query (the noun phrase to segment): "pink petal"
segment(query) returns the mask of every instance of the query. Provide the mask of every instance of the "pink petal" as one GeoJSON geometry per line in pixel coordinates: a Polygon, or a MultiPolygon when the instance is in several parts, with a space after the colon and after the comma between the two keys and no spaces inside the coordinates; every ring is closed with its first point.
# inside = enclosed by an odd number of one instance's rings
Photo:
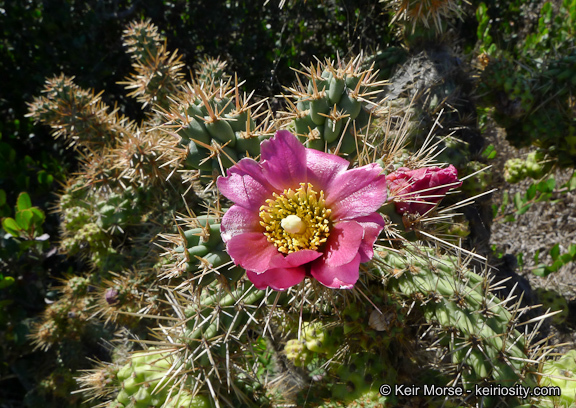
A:
{"type": "Polygon", "coordinates": [[[371,214],[376,211],[386,202],[387,195],[385,175],[381,174],[382,168],[377,164],[373,163],[362,167],[349,170],[336,176],[332,181],[327,191],[325,191],[327,206],[332,209],[331,217],[334,219],[351,219],[371,214]]]}
{"type": "Polygon", "coordinates": [[[458,180],[456,168],[452,165],[442,169],[438,167],[430,167],[413,170],[406,168],[400,168],[386,176],[393,201],[395,201],[397,212],[401,214],[408,212],[423,215],[432,210],[441,200],[448,191],[463,184],[458,180]]]}
{"type": "Polygon", "coordinates": [[[308,249],[304,249],[299,251],[293,252],[285,256],[285,260],[289,265],[294,267],[303,265],[312,261],[318,258],[323,255],[323,253],[316,251],[308,249]]]}
{"type": "Polygon", "coordinates": [[[307,174],[308,181],[314,186],[315,191],[324,190],[329,186],[330,182],[347,169],[350,163],[346,160],[336,155],[326,153],[313,149],[306,149],[306,159],[308,171],[307,174]]]}
{"type": "Polygon", "coordinates": [[[221,234],[224,242],[228,242],[233,237],[240,234],[248,232],[262,232],[263,228],[259,223],[261,220],[257,212],[249,210],[238,205],[234,205],[228,210],[227,210],[222,219],[221,226],[221,234]]]}
{"type": "Polygon", "coordinates": [[[264,290],[269,287],[275,290],[282,291],[301,282],[305,277],[305,269],[302,267],[297,267],[293,268],[280,268],[272,269],[260,274],[255,273],[251,271],[247,271],[247,276],[254,285],[260,290],[264,290]]]}
{"type": "Polygon", "coordinates": [[[333,267],[340,266],[349,263],[357,254],[364,235],[364,230],[361,225],[354,221],[338,222],[331,230],[326,245],[322,261],[333,267]]]}
{"type": "Polygon", "coordinates": [[[319,259],[312,264],[311,273],[314,278],[327,287],[341,289],[351,289],[357,281],[359,277],[360,254],[356,254],[352,261],[344,265],[338,266],[330,266],[323,262],[323,258],[319,259]]]}
{"type": "Polygon", "coordinates": [[[228,177],[219,176],[217,180],[217,186],[220,192],[227,198],[236,204],[253,211],[257,212],[266,199],[271,198],[274,190],[270,185],[263,174],[261,165],[252,159],[244,158],[227,171],[228,177]]]}
{"type": "MultiPolygon", "coordinates": [[[[400,195],[408,193],[411,189],[411,185],[408,181],[412,176],[408,173],[413,171],[405,167],[401,167],[386,176],[387,184],[390,191],[393,195],[400,195]]],[[[420,170],[426,170],[422,169],[417,169],[420,170]]]]}
{"type": "Polygon", "coordinates": [[[261,165],[263,170],[263,174],[271,185],[279,191],[289,188],[295,189],[299,187],[300,183],[306,182],[306,149],[295,136],[286,130],[281,130],[276,132],[274,137],[261,143],[261,165]]]}
{"type": "Polygon", "coordinates": [[[364,228],[364,236],[360,245],[359,252],[361,257],[360,262],[366,262],[373,258],[373,246],[383,228],[384,228],[385,224],[383,217],[378,213],[373,213],[373,214],[363,217],[356,218],[354,221],[358,222],[364,228]]]}
{"type": "Polygon", "coordinates": [[[236,265],[239,265],[245,269],[258,273],[262,273],[269,269],[290,267],[291,265],[284,259],[284,255],[280,253],[274,245],[272,245],[262,233],[254,232],[250,232],[234,236],[226,243],[226,248],[228,253],[236,265]]]}

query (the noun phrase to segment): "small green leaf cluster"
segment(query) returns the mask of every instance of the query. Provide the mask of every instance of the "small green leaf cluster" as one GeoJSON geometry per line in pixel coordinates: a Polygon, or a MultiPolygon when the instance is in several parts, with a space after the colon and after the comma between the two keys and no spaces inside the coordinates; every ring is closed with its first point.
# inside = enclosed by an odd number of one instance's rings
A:
{"type": "Polygon", "coordinates": [[[523,180],[528,177],[536,180],[542,178],[548,173],[549,173],[552,167],[552,160],[546,158],[546,153],[540,149],[529,153],[525,160],[518,158],[510,159],[505,163],[504,170],[504,178],[509,183],[516,183],[523,180]]]}
{"type": "MultiPolygon", "coordinates": [[[[41,236],[43,235],[42,225],[45,219],[45,215],[43,211],[37,207],[32,205],[30,197],[27,193],[23,192],[18,197],[15,209],[15,218],[7,217],[2,219],[2,226],[6,232],[12,235],[13,237],[28,240],[43,240],[47,238],[41,236]]],[[[5,204],[0,201],[0,205],[5,204]]],[[[0,194],[0,199],[2,198],[0,194]]]]}
{"type": "MultiPolygon", "coordinates": [[[[556,181],[553,177],[531,184],[523,195],[521,192],[516,192],[512,199],[512,203],[515,209],[511,212],[507,210],[510,200],[509,192],[505,191],[500,205],[494,204],[492,206],[493,216],[495,221],[512,222],[516,220],[516,216],[526,213],[534,203],[550,201],[556,192],[556,181]]],[[[572,177],[571,181],[563,186],[567,188],[563,191],[571,191],[575,187],[569,187],[572,180],[576,178],[572,177]]]]}
{"type": "Polygon", "coordinates": [[[544,277],[549,275],[551,273],[555,272],[568,263],[576,261],[576,244],[570,244],[568,247],[566,252],[562,253],[560,251],[560,244],[556,243],[548,252],[551,258],[553,263],[549,265],[539,262],[539,257],[540,253],[539,249],[534,256],[534,260],[536,267],[532,271],[535,275],[544,277]]]}

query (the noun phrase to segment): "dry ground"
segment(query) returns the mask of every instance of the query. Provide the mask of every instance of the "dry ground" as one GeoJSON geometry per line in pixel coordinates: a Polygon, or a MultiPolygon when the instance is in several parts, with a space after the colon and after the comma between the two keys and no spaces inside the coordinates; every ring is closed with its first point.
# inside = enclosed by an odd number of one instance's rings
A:
{"type": "MultiPolygon", "coordinates": [[[[566,264],[559,270],[545,277],[539,277],[533,274],[531,270],[535,267],[534,256],[537,251],[541,253],[539,261],[551,265],[552,261],[547,253],[555,244],[560,243],[560,253],[565,253],[570,244],[576,244],[576,191],[557,194],[555,198],[559,201],[535,203],[526,213],[516,217],[515,222],[494,222],[491,227],[490,244],[496,247],[497,251],[511,255],[506,258],[512,261],[512,267],[518,275],[527,279],[532,289],[542,288],[555,290],[567,299],[570,313],[564,324],[550,327],[553,344],[569,343],[562,347],[562,351],[576,347],[576,262],[566,264]],[[519,253],[523,254],[524,265],[514,265],[514,259],[519,253]]],[[[492,196],[492,203],[500,204],[505,190],[511,197],[517,192],[523,194],[533,180],[529,179],[514,185],[507,183],[503,177],[504,164],[507,159],[526,155],[528,150],[522,149],[518,150],[508,144],[503,130],[493,126],[485,136],[496,148],[498,155],[491,163],[496,177],[495,185],[499,190],[492,196]]],[[[553,172],[558,187],[566,182],[572,174],[572,168],[553,172]]],[[[509,204],[508,210],[513,212],[513,205],[509,204]]]]}

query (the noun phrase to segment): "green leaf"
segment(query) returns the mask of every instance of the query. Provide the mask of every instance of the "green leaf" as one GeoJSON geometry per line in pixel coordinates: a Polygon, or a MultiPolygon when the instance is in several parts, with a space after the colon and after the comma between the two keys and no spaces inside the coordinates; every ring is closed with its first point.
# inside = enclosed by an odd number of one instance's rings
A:
{"type": "Polygon", "coordinates": [[[555,188],[556,184],[556,180],[553,178],[551,178],[546,181],[546,182],[548,189],[549,192],[553,192],[555,188]]]}
{"type": "Polygon", "coordinates": [[[23,192],[19,194],[17,201],[17,210],[20,211],[28,209],[33,206],[32,205],[30,197],[26,192],[23,192]]]}
{"type": "Polygon", "coordinates": [[[499,209],[497,205],[496,204],[492,204],[492,212],[493,218],[496,218],[497,215],[499,211],[498,211],[499,209]]]}
{"type": "Polygon", "coordinates": [[[525,213],[530,209],[531,205],[532,204],[526,204],[520,209],[516,211],[517,215],[521,215],[525,213]]]}
{"type": "Polygon", "coordinates": [[[38,176],[37,176],[39,184],[44,184],[42,185],[50,186],[55,178],[50,174],[44,170],[42,170],[38,172],[38,176]]]}
{"type": "Polygon", "coordinates": [[[503,222],[515,222],[516,220],[515,216],[513,215],[510,215],[506,216],[503,220],[503,222]]]}
{"type": "Polygon", "coordinates": [[[549,253],[554,262],[555,261],[559,258],[560,252],[559,243],[558,243],[551,248],[549,253]]]}
{"type": "Polygon", "coordinates": [[[551,199],[552,195],[551,193],[547,192],[546,193],[542,193],[536,200],[536,202],[543,202],[548,201],[551,199]]]}
{"type": "Polygon", "coordinates": [[[537,190],[537,189],[535,184],[532,184],[527,190],[525,195],[527,200],[531,200],[536,196],[537,190]]]}
{"type": "Polygon", "coordinates": [[[537,190],[543,193],[547,192],[547,185],[545,181],[540,181],[536,186],[537,190]]]}
{"type": "Polygon", "coordinates": [[[574,257],[569,253],[564,253],[558,258],[564,263],[562,264],[566,264],[572,261],[574,257]]]}
{"type": "Polygon", "coordinates": [[[532,269],[532,273],[536,275],[537,276],[545,277],[546,276],[552,272],[543,264],[539,264],[536,268],[532,269]]]}
{"type": "Polygon", "coordinates": [[[28,231],[30,228],[32,220],[34,216],[34,214],[30,209],[26,210],[18,211],[15,216],[15,219],[17,223],[21,228],[23,230],[28,231]]]}
{"type": "Polygon", "coordinates": [[[482,156],[487,159],[489,160],[495,158],[497,154],[497,152],[494,146],[495,145],[490,144],[482,153],[482,156]]]}
{"type": "Polygon", "coordinates": [[[33,213],[33,217],[32,222],[37,226],[41,226],[45,219],[45,215],[43,211],[37,207],[33,207],[28,210],[33,213]]]}
{"type": "Polygon", "coordinates": [[[572,191],[576,189],[576,171],[574,171],[572,175],[568,181],[565,185],[568,189],[570,191],[572,191]]]}
{"type": "Polygon", "coordinates": [[[572,244],[571,244],[568,249],[568,253],[573,257],[576,257],[576,245],[572,244]]]}
{"type": "Polygon", "coordinates": [[[564,264],[561,260],[557,260],[550,266],[546,268],[550,270],[550,272],[548,273],[555,272],[561,268],[564,264]]]}
{"type": "Polygon", "coordinates": [[[9,218],[4,218],[2,221],[2,225],[5,231],[15,237],[19,237],[21,229],[13,218],[7,217],[9,218]]]}
{"type": "Polygon", "coordinates": [[[13,277],[9,276],[6,277],[0,280],[0,289],[3,289],[12,285],[15,281],[13,277]]]}
{"type": "Polygon", "coordinates": [[[6,194],[4,190],[2,189],[0,189],[0,206],[4,205],[6,202],[6,194]]]}
{"type": "Polygon", "coordinates": [[[525,202],[523,198],[520,193],[521,192],[517,192],[514,197],[513,202],[514,200],[514,204],[517,210],[519,210],[524,207],[525,202]]]}
{"type": "Polygon", "coordinates": [[[509,195],[508,191],[506,191],[503,193],[502,202],[502,206],[505,207],[508,205],[509,199],[509,195]]]}
{"type": "Polygon", "coordinates": [[[539,259],[540,250],[537,250],[534,255],[534,263],[537,264],[539,259]]]}

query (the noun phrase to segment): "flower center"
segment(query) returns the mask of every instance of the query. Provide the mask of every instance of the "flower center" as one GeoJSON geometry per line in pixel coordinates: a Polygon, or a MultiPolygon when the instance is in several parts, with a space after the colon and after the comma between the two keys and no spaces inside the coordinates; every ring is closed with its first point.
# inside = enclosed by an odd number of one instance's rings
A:
{"type": "Polygon", "coordinates": [[[315,192],[310,183],[301,183],[299,188],[294,191],[290,189],[286,190],[281,194],[274,193],[273,198],[266,200],[266,204],[261,206],[259,214],[261,219],[260,223],[265,229],[264,235],[281,252],[286,254],[305,249],[317,250],[327,239],[330,233],[330,222],[329,217],[331,210],[325,207],[324,191],[315,192]]]}

